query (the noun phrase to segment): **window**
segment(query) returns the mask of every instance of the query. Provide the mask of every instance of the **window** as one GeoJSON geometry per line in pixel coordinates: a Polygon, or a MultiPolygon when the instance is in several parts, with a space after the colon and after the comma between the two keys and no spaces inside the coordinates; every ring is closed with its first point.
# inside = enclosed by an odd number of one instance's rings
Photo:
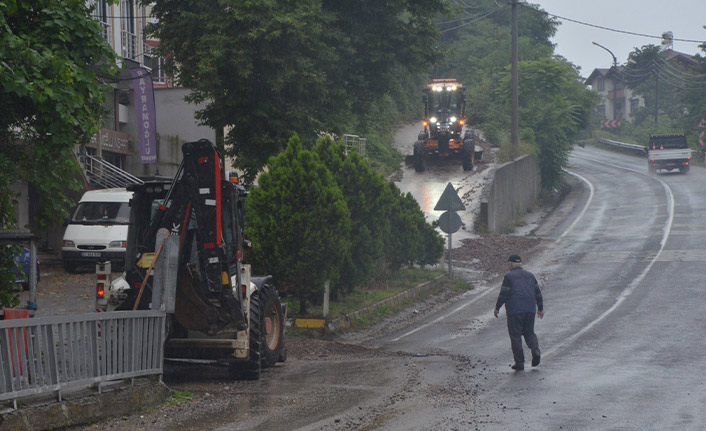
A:
{"type": "Polygon", "coordinates": [[[122,57],[133,60],[136,60],[138,55],[137,48],[138,45],[136,32],[135,7],[133,0],[122,0],[120,4],[121,24],[122,57]]]}
{"type": "Polygon", "coordinates": [[[636,112],[639,108],[640,104],[640,100],[637,98],[631,98],[630,101],[630,112],[632,113],[636,112]]]}
{"type": "Polygon", "coordinates": [[[605,80],[602,78],[598,78],[596,82],[598,92],[599,91],[605,91],[605,80]]]}
{"type": "Polygon", "coordinates": [[[614,111],[615,109],[615,119],[619,119],[623,118],[624,114],[624,104],[625,106],[624,100],[618,99],[619,100],[615,100],[614,111]]]}
{"type": "Polygon", "coordinates": [[[95,0],[93,4],[94,8],[93,14],[93,18],[97,20],[101,28],[101,35],[110,45],[111,41],[111,36],[109,20],[108,19],[109,7],[106,0],[95,0]]]}
{"type": "Polygon", "coordinates": [[[121,10],[122,30],[130,33],[135,34],[135,9],[133,0],[122,0],[121,5],[121,10]]]}
{"type": "Polygon", "coordinates": [[[162,58],[157,55],[155,48],[145,45],[146,49],[144,57],[144,65],[151,70],[151,74],[152,78],[155,83],[166,83],[166,77],[164,71],[164,62],[162,58]]]}

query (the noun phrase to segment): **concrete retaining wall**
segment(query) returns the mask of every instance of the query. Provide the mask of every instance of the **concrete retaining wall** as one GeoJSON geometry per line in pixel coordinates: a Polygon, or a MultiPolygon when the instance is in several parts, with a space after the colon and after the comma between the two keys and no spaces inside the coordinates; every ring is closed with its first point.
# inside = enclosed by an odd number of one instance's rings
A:
{"type": "Polygon", "coordinates": [[[137,379],[134,385],[112,389],[99,393],[87,391],[81,391],[74,395],[69,395],[63,400],[59,402],[50,399],[24,400],[25,405],[18,410],[0,408],[0,431],[15,431],[19,430],[46,431],[96,422],[109,418],[132,414],[136,412],[161,405],[170,397],[171,391],[162,383],[153,378],[148,379],[137,379]]]}
{"type": "Polygon", "coordinates": [[[541,188],[538,162],[531,156],[525,155],[495,168],[488,175],[488,180],[481,196],[481,206],[479,219],[480,227],[490,232],[501,233],[511,221],[524,214],[536,203],[541,188]]]}

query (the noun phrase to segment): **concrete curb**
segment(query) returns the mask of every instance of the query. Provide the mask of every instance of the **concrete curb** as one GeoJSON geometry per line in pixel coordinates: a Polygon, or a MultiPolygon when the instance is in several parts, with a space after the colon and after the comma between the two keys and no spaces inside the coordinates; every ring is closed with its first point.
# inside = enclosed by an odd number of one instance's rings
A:
{"type": "Polygon", "coordinates": [[[21,401],[24,405],[17,410],[0,411],[0,431],[21,430],[43,431],[96,422],[109,418],[113,418],[132,414],[136,412],[163,404],[171,395],[171,391],[161,382],[153,378],[136,379],[133,385],[123,385],[98,393],[92,390],[82,390],[70,395],[65,395],[63,401],[57,402],[54,398],[46,397],[39,399],[28,399],[21,401]]]}
{"type": "Polygon", "coordinates": [[[353,321],[364,317],[374,311],[384,306],[397,305],[408,299],[416,297],[421,293],[437,287],[446,279],[446,275],[440,275],[433,279],[418,285],[396,295],[359,310],[350,313],[341,318],[332,320],[327,322],[325,329],[329,334],[334,334],[339,332],[343,332],[351,328],[353,321]]]}

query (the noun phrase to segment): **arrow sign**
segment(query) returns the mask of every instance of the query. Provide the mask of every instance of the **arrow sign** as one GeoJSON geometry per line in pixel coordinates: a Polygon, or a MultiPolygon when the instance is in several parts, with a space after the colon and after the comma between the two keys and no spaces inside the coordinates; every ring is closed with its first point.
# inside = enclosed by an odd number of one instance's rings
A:
{"type": "Polygon", "coordinates": [[[446,187],[439,200],[434,208],[435,211],[465,211],[465,207],[458,195],[452,184],[449,182],[446,187]]]}
{"type": "Polygon", "coordinates": [[[621,126],[621,121],[619,120],[602,120],[601,123],[601,127],[604,128],[620,128],[621,126]]]}

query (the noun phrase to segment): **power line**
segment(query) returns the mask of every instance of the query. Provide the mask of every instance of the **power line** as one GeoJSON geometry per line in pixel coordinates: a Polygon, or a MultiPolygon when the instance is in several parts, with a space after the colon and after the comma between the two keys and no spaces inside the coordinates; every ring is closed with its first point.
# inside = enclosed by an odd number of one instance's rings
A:
{"type": "MultiPolygon", "coordinates": [[[[460,28],[473,23],[481,20],[495,13],[506,6],[500,6],[492,11],[472,17],[463,18],[455,21],[465,21],[467,18],[471,20],[457,26],[442,30],[439,32],[443,33],[460,28]]],[[[446,23],[454,22],[454,21],[450,21],[446,23]]],[[[445,24],[444,22],[439,24],[445,24]]]]}
{"type": "MultiPolygon", "coordinates": [[[[608,31],[625,34],[642,37],[662,39],[662,36],[658,36],[624,30],[604,26],[590,23],[558,15],[542,10],[536,9],[523,3],[518,4],[530,10],[544,14],[558,19],[567,21],[586,26],[608,31]]],[[[676,41],[692,43],[700,43],[698,44],[706,43],[706,40],[698,40],[674,38],[671,40],[676,41]]]]}

